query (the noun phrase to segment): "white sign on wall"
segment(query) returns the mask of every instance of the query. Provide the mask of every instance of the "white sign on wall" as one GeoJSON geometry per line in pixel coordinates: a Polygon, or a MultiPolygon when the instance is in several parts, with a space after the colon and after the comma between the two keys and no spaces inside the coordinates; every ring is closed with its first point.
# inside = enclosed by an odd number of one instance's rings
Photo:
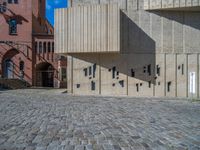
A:
{"type": "Polygon", "coordinates": [[[196,89],[195,82],[195,75],[196,77],[195,72],[191,72],[189,73],[190,85],[190,89],[189,90],[191,94],[195,94],[196,90],[195,87],[196,89]]]}

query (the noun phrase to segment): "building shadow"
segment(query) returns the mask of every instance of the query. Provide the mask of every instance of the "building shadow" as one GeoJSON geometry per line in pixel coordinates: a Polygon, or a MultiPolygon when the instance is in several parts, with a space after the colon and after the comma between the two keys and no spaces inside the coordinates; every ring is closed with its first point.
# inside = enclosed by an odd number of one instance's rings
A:
{"type": "Polygon", "coordinates": [[[162,32],[164,40],[163,39],[163,52],[166,53],[173,53],[171,52],[178,53],[199,53],[200,42],[199,38],[200,38],[199,30],[200,32],[200,12],[192,11],[148,11],[148,12],[161,18],[163,23],[163,30],[162,32]],[[168,45],[168,41],[169,42],[173,43],[170,45],[168,45]],[[164,43],[165,39],[167,39],[167,42],[165,42],[164,43]]]}
{"type": "Polygon", "coordinates": [[[102,72],[107,72],[107,74],[110,74],[111,78],[116,81],[123,82],[127,78],[125,77],[120,78],[120,74],[127,76],[134,79],[138,79],[142,81],[149,82],[152,84],[155,84],[156,77],[155,70],[156,63],[155,62],[155,47],[156,49],[155,41],[141,28],[130,18],[122,11],[120,11],[120,53],[107,52],[109,53],[89,53],[69,54],[69,55],[82,61],[92,63],[82,69],[84,75],[84,70],[90,67],[97,65],[101,67],[102,72]]]}
{"type": "Polygon", "coordinates": [[[200,30],[200,12],[198,11],[185,11],[169,10],[171,11],[167,10],[151,10],[147,12],[152,13],[159,16],[173,21],[181,24],[184,26],[188,26],[192,28],[194,28],[198,30],[200,30]]]}

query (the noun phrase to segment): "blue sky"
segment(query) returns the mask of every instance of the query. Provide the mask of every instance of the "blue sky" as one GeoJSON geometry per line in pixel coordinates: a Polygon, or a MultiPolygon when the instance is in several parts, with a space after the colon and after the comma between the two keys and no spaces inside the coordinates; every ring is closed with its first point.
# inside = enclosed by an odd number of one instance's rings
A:
{"type": "Polygon", "coordinates": [[[67,7],[67,0],[46,0],[46,14],[47,18],[50,22],[53,26],[54,24],[54,9],[56,8],[60,8],[67,7]]]}

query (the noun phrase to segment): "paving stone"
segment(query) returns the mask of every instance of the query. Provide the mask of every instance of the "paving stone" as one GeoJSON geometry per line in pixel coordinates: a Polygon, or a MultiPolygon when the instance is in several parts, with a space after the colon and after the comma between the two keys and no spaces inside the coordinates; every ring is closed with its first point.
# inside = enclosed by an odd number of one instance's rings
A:
{"type": "Polygon", "coordinates": [[[141,150],[167,150],[171,149],[176,150],[200,150],[200,102],[192,102],[185,99],[155,98],[108,97],[82,96],[75,96],[68,94],[63,94],[61,90],[29,89],[22,90],[0,91],[0,150],[16,150],[20,149],[27,150],[78,150],[141,150]]]}

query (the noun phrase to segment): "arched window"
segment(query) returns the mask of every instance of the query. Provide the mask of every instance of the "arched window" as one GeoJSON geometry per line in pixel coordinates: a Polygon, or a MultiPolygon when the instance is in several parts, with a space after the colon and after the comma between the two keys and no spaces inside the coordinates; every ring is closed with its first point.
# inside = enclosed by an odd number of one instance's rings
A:
{"type": "Polygon", "coordinates": [[[51,44],[52,43],[48,42],[48,52],[51,52],[51,44]]]}
{"type": "Polygon", "coordinates": [[[46,42],[44,42],[43,45],[43,51],[45,54],[47,49],[46,48],[46,42]]]}
{"type": "Polygon", "coordinates": [[[39,43],[35,42],[35,50],[37,53],[38,49],[38,44],[39,43]]]}
{"type": "Polygon", "coordinates": [[[20,71],[24,71],[24,61],[20,61],[19,66],[20,71]]]}
{"type": "Polygon", "coordinates": [[[9,34],[14,35],[12,34],[17,34],[17,23],[16,19],[10,19],[9,22],[9,34]]]}
{"type": "Polygon", "coordinates": [[[54,54],[54,42],[52,42],[52,51],[54,54]]]}
{"type": "Polygon", "coordinates": [[[42,53],[42,42],[39,42],[39,53],[42,53]]]}
{"type": "Polygon", "coordinates": [[[20,69],[19,75],[20,79],[23,79],[24,77],[24,61],[20,61],[19,66],[19,71],[20,69]]]}

